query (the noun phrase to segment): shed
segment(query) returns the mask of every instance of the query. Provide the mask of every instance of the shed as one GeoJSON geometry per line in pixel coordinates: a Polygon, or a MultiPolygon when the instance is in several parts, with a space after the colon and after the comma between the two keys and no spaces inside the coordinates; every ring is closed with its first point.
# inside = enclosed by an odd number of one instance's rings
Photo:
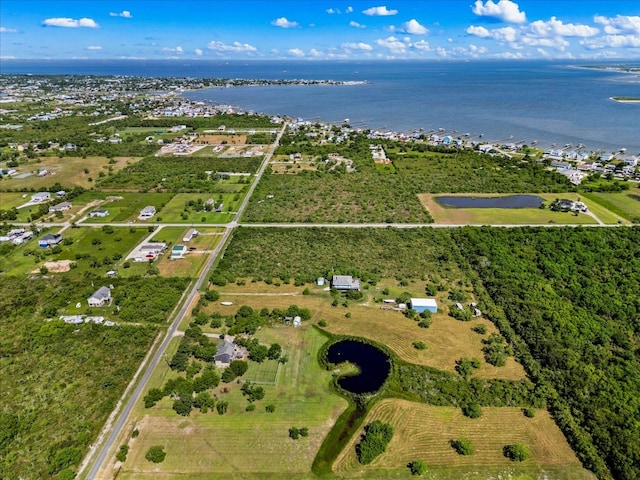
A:
{"type": "Polygon", "coordinates": [[[139,218],[142,219],[147,219],[152,217],[156,214],[156,210],[154,206],[146,206],[140,211],[139,218]]]}
{"type": "Polygon", "coordinates": [[[196,229],[192,228],[187,231],[187,232],[183,237],[183,242],[187,243],[188,242],[198,235],[199,233],[196,229]]]}
{"type": "Polygon", "coordinates": [[[319,277],[316,282],[317,286],[324,286],[325,282],[325,278],[323,277],[319,277]]]}
{"type": "Polygon", "coordinates": [[[302,321],[300,316],[295,316],[293,319],[293,326],[296,327],[300,326],[302,321]]]}
{"type": "Polygon", "coordinates": [[[428,310],[433,313],[437,313],[437,304],[436,299],[432,298],[410,298],[410,307],[417,312],[420,313],[428,310]]]}

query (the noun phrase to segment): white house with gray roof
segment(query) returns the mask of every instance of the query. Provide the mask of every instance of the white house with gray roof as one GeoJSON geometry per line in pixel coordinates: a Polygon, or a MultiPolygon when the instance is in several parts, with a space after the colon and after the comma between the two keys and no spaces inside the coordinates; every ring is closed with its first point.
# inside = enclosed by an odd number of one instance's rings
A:
{"type": "Polygon", "coordinates": [[[111,293],[110,289],[106,286],[102,286],[87,300],[90,307],[98,307],[106,305],[110,305],[112,300],[111,293]]]}

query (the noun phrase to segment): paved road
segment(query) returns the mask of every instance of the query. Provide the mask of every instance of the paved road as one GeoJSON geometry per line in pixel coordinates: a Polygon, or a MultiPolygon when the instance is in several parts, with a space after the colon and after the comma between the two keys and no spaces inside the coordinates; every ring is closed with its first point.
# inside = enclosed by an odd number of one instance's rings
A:
{"type": "MultiPolygon", "coordinates": [[[[92,464],[86,478],[93,480],[101,469],[107,466],[108,455],[114,443],[120,435],[121,431],[147,385],[148,381],[164,354],[170,342],[176,333],[179,325],[186,314],[191,304],[205,280],[211,267],[225,246],[244,209],[248,203],[249,199],[266,168],[280,139],[286,128],[286,123],[279,133],[276,140],[265,158],[257,175],[231,224],[225,225],[225,231],[223,237],[211,254],[205,266],[167,331],[164,339],[147,365],[142,368],[144,372],[130,398],[112,426],[105,426],[106,430],[111,430],[107,440],[96,449],[91,451],[83,463],[84,466],[92,464]],[[97,457],[92,458],[97,451],[97,457]]],[[[82,474],[82,467],[77,476],[82,474]]]]}

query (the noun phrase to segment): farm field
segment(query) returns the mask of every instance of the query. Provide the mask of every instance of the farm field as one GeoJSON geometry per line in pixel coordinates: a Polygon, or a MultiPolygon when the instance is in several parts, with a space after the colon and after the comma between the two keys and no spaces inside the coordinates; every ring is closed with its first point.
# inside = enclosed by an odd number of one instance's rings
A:
{"type": "MultiPolygon", "coordinates": [[[[15,207],[22,205],[30,200],[31,194],[27,194],[26,198],[23,198],[24,193],[20,192],[0,192],[0,205],[3,210],[8,210],[15,207]]],[[[4,183],[0,183],[0,185],[4,185],[4,183]]]]}
{"type": "MultiPolygon", "coordinates": [[[[550,223],[569,224],[596,224],[596,220],[591,216],[581,213],[576,216],[569,212],[555,212],[548,209],[530,208],[507,209],[503,208],[450,208],[440,205],[434,198],[441,196],[458,196],[491,197],[507,196],[510,194],[481,194],[475,193],[463,194],[457,193],[455,194],[419,194],[418,196],[421,202],[434,218],[435,223],[463,225],[514,224],[546,224],[550,223]]],[[[615,223],[611,217],[611,213],[607,211],[588,199],[584,199],[582,195],[574,193],[545,193],[535,194],[550,202],[557,198],[564,198],[585,201],[589,209],[605,223],[615,223]]]]}
{"type": "MultiPolygon", "coordinates": [[[[275,341],[280,343],[289,360],[281,369],[277,386],[265,385],[266,398],[256,403],[257,409],[251,413],[244,410],[248,402],[242,397],[237,384],[224,384],[231,391],[221,394],[222,384],[215,392],[229,402],[229,409],[226,415],[193,413],[187,418],[178,416],[171,408],[169,399],[165,399],[146,411],[141,404],[135,413],[135,425],[141,434],[130,443],[131,449],[127,459],[118,474],[118,479],[149,479],[161,476],[169,477],[178,475],[182,478],[237,478],[241,471],[240,477],[250,479],[309,478],[312,461],[324,437],[337,417],[346,406],[346,401],[329,390],[330,373],[322,370],[316,359],[317,351],[327,338],[311,327],[294,328],[281,326],[262,330],[257,336],[264,343],[275,341]],[[166,445],[167,457],[163,464],[152,464],[143,458],[150,445],[166,445]],[[309,436],[295,441],[288,438],[288,429],[293,426],[309,427],[309,436]],[[267,413],[264,407],[268,403],[275,405],[274,413],[267,413]]],[[[162,375],[155,375],[149,388],[161,385],[162,375]]]]}
{"type": "Polygon", "coordinates": [[[33,162],[20,166],[18,170],[19,174],[31,172],[30,176],[24,178],[10,177],[2,182],[2,188],[26,190],[40,190],[59,182],[63,187],[78,186],[85,188],[91,188],[101,172],[106,175],[110,168],[114,173],[131,163],[135,163],[140,158],[128,157],[115,157],[110,165],[108,158],[95,156],[86,158],[66,156],[64,157],[40,157],[37,162],[33,162]],[[55,175],[38,176],[38,172],[46,169],[55,175]],[[86,168],[89,173],[84,173],[86,168]]]}
{"type": "Polygon", "coordinates": [[[610,193],[600,192],[584,193],[583,195],[594,203],[596,203],[628,221],[635,220],[637,224],[640,217],[640,189],[632,189],[628,191],[610,193]]]}
{"type": "Polygon", "coordinates": [[[593,475],[584,470],[559,429],[546,410],[537,410],[534,418],[525,417],[520,408],[500,407],[484,407],[480,419],[470,419],[462,415],[460,409],[452,407],[437,407],[395,399],[385,399],[374,406],[368,415],[365,424],[378,420],[391,424],[394,430],[393,437],[386,451],[369,466],[363,466],[356,460],[355,445],[361,436],[356,434],[334,464],[334,471],[339,477],[355,478],[397,478],[410,477],[406,464],[415,460],[422,460],[430,467],[428,478],[449,479],[467,478],[476,479],[496,478],[488,473],[507,475],[503,478],[535,479],[547,472],[548,478],[561,479],[596,479],[593,475]],[[516,466],[502,455],[502,446],[521,442],[530,448],[531,458],[516,466]],[[451,439],[468,438],[475,447],[474,455],[464,456],[457,454],[449,444],[451,439]]]}

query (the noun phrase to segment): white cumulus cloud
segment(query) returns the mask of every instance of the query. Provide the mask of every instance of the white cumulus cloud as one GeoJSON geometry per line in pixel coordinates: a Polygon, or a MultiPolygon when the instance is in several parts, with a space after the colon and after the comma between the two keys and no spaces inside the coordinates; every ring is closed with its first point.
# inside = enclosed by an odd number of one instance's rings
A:
{"type": "Polygon", "coordinates": [[[274,20],[271,23],[271,24],[278,27],[285,28],[295,28],[299,26],[298,22],[293,21],[289,21],[286,17],[281,17],[274,20]]]}
{"type": "Polygon", "coordinates": [[[430,31],[416,20],[412,19],[409,21],[402,24],[403,28],[406,33],[417,35],[422,35],[426,34],[430,31]]]}
{"type": "Polygon", "coordinates": [[[124,10],[123,11],[118,13],[116,12],[111,12],[108,14],[112,17],[132,18],[133,18],[130,11],[124,10]]]}
{"type": "Polygon", "coordinates": [[[289,49],[288,52],[290,54],[297,57],[301,57],[305,56],[305,55],[304,51],[298,48],[292,48],[294,49],[289,49]]]}
{"type": "Polygon", "coordinates": [[[102,50],[102,46],[92,45],[86,47],[86,50],[95,51],[97,51],[102,50]]]}
{"type": "Polygon", "coordinates": [[[580,24],[565,24],[554,16],[548,21],[536,20],[529,25],[531,32],[538,36],[543,37],[557,36],[564,37],[589,37],[597,35],[599,33],[599,29],[588,25],[580,24]]]}
{"type": "Polygon", "coordinates": [[[364,9],[362,13],[369,16],[392,16],[397,14],[399,11],[394,9],[390,10],[385,6],[379,6],[377,7],[372,7],[365,10],[364,9]]]}
{"type": "Polygon", "coordinates": [[[195,48],[197,49],[194,49],[194,54],[197,56],[202,56],[204,52],[203,51],[203,50],[199,48],[195,48]]]}
{"type": "Polygon", "coordinates": [[[346,9],[346,13],[352,13],[354,10],[352,6],[348,6],[346,9]]]}
{"type": "Polygon", "coordinates": [[[65,17],[58,17],[56,18],[51,18],[45,19],[42,23],[46,26],[60,27],[67,28],[77,28],[81,27],[90,28],[99,28],[99,26],[93,19],[89,18],[84,18],[76,19],[65,17]]]}
{"type": "Polygon", "coordinates": [[[482,26],[470,26],[464,31],[468,34],[476,36],[482,38],[492,38],[498,41],[514,42],[517,37],[517,30],[511,26],[495,29],[490,30],[482,26]]]}
{"type": "Polygon", "coordinates": [[[389,50],[394,54],[402,54],[406,53],[407,47],[409,46],[395,36],[391,36],[384,39],[377,39],[375,43],[379,46],[385,48],[389,50]]]}
{"type": "Polygon", "coordinates": [[[0,27],[0,33],[16,33],[17,31],[16,29],[4,27],[0,27]]]}
{"type": "Polygon", "coordinates": [[[350,21],[349,24],[349,26],[356,28],[358,28],[362,29],[366,28],[366,26],[359,23],[355,21],[350,21]]]}
{"type": "Polygon", "coordinates": [[[344,43],[342,44],[342,48],[350,50],[357,50],[369,52],[373,50],[372,46],[366,43],[362,42],[357,42],[359,43],[344,43]]]}
{"type": "Polygon", "coordinates": [[[476,0],[475,4],[472,6],[472,10],[475,15],[486,17],[496,18],[509,23],[522,23],[526,22],[526,12],[520,11],[518,4],[509,0],[499,0],[496,4],[492,0],[488,0],[484,4],[482,0],[476,0]]]}
{"type": "Polygon", "coordinates": [[[628,16],[618,15],[615,17],[608,17],[596,15],[594,18],[594,22],[605,26],[605,33],[612,35],[614,35],[626,32],[633,34],[640,35],[640,16],[628,16]]]}
{"type": "Polygon", "coordinates": [[[257,48],[247,43],[243,43],[236,41],[231,44],[226,44],[222,42],[218,41],[210,41],[207,46],[208,49],[223,52],[256,52],[257,48]]]}
{"type": "Polygon", "coordinates": [[[420,40],[420,41],[414,43],[413,47],[420,51],[428,51],[432,50],[432,49],[428,42],[424,40],[420,40]]]}

